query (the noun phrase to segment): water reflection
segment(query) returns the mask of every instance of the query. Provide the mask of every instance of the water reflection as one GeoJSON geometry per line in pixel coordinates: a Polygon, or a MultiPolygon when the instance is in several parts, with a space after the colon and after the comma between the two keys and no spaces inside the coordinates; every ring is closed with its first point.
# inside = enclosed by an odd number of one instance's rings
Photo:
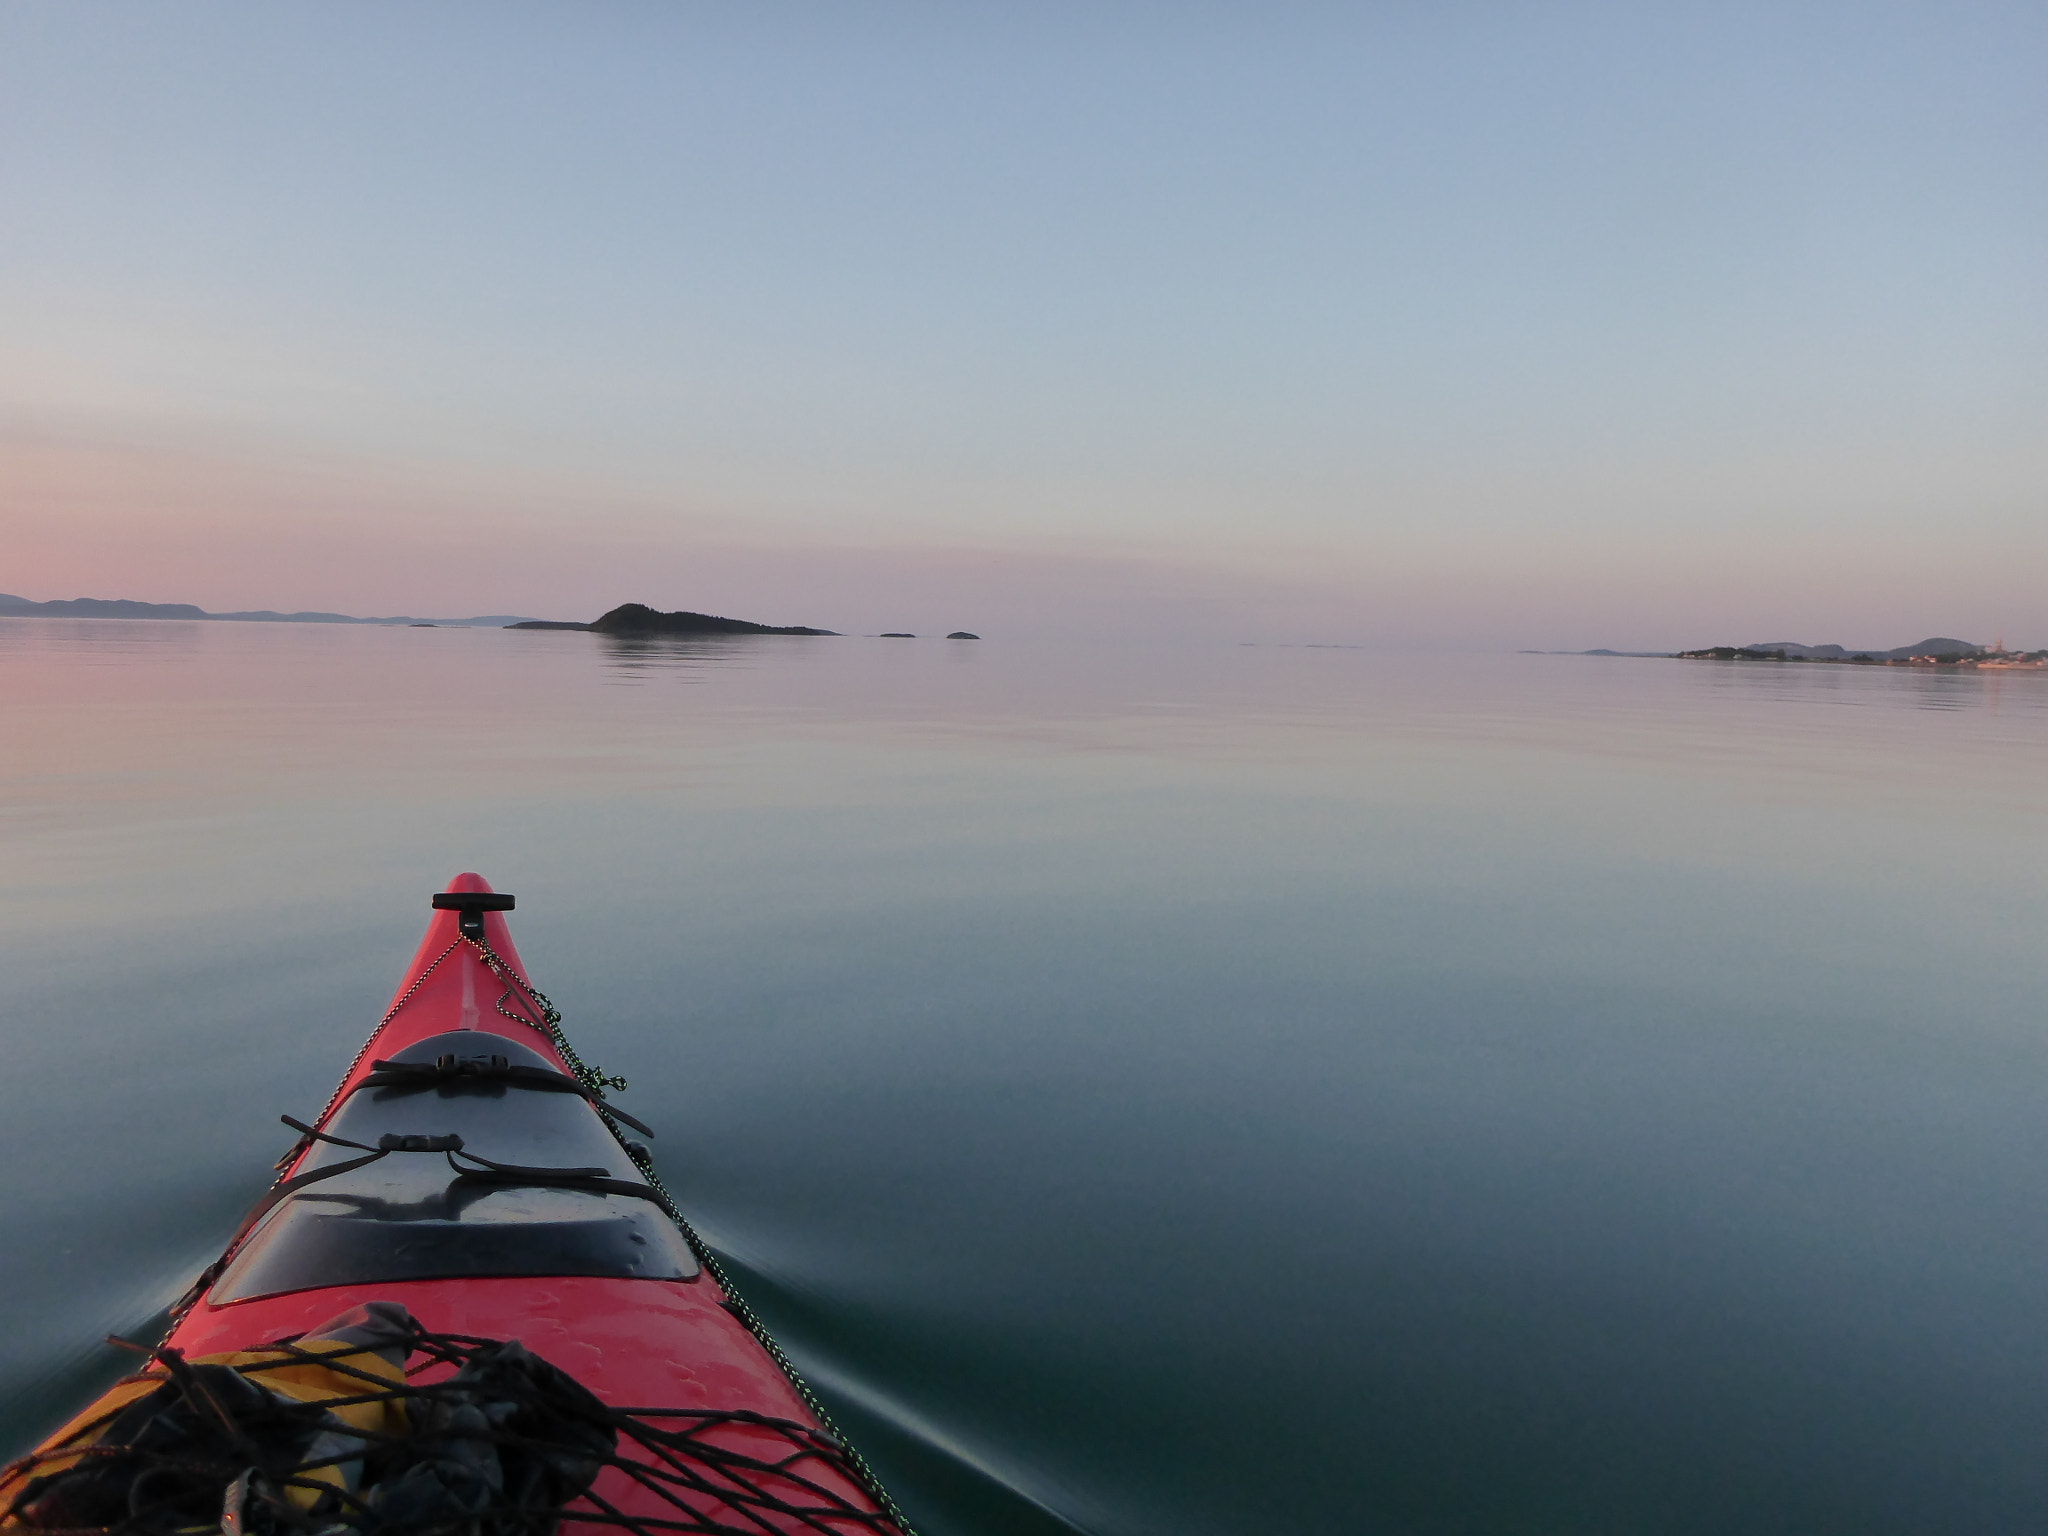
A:
{"type": "Polygon", "coordinates": [[[201,621],[166,620],[146,621],[0,617],[0,655],[25,662],[38,655],[65,655],[81,663],[118,665],[141,655],[188,655],[204,647],[210,632],[220,627],[201,621]]]}
{"type": "MultiPolygon", "coordinates": [[[[684,684],[701,682],[707,672],[754,665],[759,644],[782,637],[654,635],[596,635],[609,683],[635,685],[648,681],[650,674],[665,673],[684,684]]],[[[584,639],[570,631],[564,638],[578,644],[584,639]]]]}
{"type": "Polygon", "coordinates": [[[1819,700],[1846,707],[1915,708],[1949,711],[1997,707],[2010,685],[2014,701],[2034,710],[2048,709],[2048,673],[1829,664],[1777,664],[1734,661],[1690,661],[1676,664],[1690,671],[1714,674],[1712,686],[1738,696],[1805,702],[1819,700]]]}
{"type": "Polygon", "coordinates": [[[84,1390],[104,1330],[141,1325],[229,1230],[278,1151],[275,1114],[316,1108],[386,1001],[436,886],[468,866],[519,893],[518,939],[585,1052],[633,1079],[626,1107],[657,1126],[662,1169],[930,1530],[1858,1531],[2029,1530],[2048,1522],[2048,1409],[2031,1362],[2048,1350],[2048,1131],[2043,1128],[2048,678],[1568,657],[1442,657],[1306,649],[731,639],[0,619],[0,829],[9,1069],[0,1082],[11,1197],[0,1217],[0,1280],[22,1324],[0,1338],[17,1444],[84,1390]]]}

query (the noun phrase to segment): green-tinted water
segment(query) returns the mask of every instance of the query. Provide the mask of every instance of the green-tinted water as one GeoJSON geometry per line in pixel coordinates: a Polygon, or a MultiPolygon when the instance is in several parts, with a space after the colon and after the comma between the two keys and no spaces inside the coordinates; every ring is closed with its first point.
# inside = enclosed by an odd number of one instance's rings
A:
{"type": "Polygon", "coordinates": [[[382,1009],[445,878],[470,867],[521,898],[513,932],[586,1056],[633,1079],[625,1106],[657,1125],[662,1171],[929,1532],[1728,1533],[1973,1533],[2048,1525],[2048,1032],[2043,1026],[2048,678],[1565,658],[781,639],[629,648],[586,634],[0,620],[0,991],[4,1438],[19,1447],[109,1369],[100,1334],[142,1325],[218,1247],[282,1146],[276,1114],[316,1108],[382,1009]]]}

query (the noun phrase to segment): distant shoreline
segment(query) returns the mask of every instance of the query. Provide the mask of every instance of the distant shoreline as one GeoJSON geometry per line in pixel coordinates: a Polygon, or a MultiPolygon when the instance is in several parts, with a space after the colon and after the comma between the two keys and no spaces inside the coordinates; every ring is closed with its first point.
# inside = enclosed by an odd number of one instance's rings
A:
{"type": "Polygon", "coordinates": [[[0,617],[102,618],[162,621],[192,621],[445,627],[481,627],[504,628],[531,621],[516,615],[490,615],[461,618],[424,619],[411,616],[365,617],[313,611],[287,613],[266,610],[213,613],[191,604],[142,602],[137,600],[84,598],[38,602],[10,594],[0,594],[0,617]]]}
{"type": "Polygon", "coordinates": [[[1812,654],[1813,648],[1720,646],[1676,653],[1671,659],[1755,662],[1799,665],[1876,666],[1962,670],[2048,670],[2048,651],[2006,651],[2002,645],[1991,647],[1967,646],[1957,649],[1935,647],[1962,644],[1951,642],[1922,642],[1920,646],[1889,652],[1841,652],[1837,646],[1826,649],[1840,654],[1812,654]]]}
{"type": "Polygon", "coordinates": [[[1889,650],[1849,650],[1840,646],[1807,646],[1786,642],[1746,646],[1717,646],[1681,652],[1625,651],[1606,648],[1572,651],[1525,649],[1515,654],[1627,658],[1901,667],[2007,671],[2048,670],[2048,650],[2010,651],[2000,643],[1985,647],[1966,642],[1935,639],[1889,650]]]}

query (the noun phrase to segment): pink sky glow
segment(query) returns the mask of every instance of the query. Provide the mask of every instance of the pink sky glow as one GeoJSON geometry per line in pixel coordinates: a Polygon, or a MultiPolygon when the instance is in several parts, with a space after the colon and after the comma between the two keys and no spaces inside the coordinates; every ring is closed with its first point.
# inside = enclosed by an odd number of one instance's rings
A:
{"type": "Polygon", "coordinates": [[[1726,6],[1375,7],[1197,8],[1165,26],[1144,6],[1004,7],[866,14],[804,7],[279,8],[222,0],[203,15],[76,6],[0,10],[0,591],[362,614],[592,616],[623,600],[844,629],[1561,649],[1649,649],[1769,639],[1891,646],[1934,635],[2048,645],[2048,26],[2039,7],[1726,6]]]}

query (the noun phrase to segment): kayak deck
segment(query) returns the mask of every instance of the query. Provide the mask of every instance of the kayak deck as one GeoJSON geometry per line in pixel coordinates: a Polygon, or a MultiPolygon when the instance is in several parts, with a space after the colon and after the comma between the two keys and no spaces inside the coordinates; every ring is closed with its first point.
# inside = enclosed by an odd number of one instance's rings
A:
{"type": "MultiPolygon", "coordinates": [[[[354,1305],[373,1300],[399,1302],[428,1333],[518,1341],[616,1409],[701,1410],[782,1421],[832,1438],[829,1423],[688,1231],[615,1121],[528,980],[500,910],[437,910],[386,1015],[280,1172],[278,1181],[164,1343],[190,1359],[296,1338],[354,1305]]],[[[617,1467],[600,1473],[594,1497],[661,1530],[756,1530],[904,1530],[902,1519],[850,1450],[843,1465],[806,1471],[822,1498],[797,1515],[710,1509],[703,1525],[676,1524],[676,1512],[617,1467]]],[[[724,1445],[769,1451],[772,1433],[737,1420],[708,1430],[724,1445]]],[[[437,902],[493,894],[480,876],[460,875],[437,902]]],[[[572,1505],[564,1521],[600,1520],[572,1505]]]]}

